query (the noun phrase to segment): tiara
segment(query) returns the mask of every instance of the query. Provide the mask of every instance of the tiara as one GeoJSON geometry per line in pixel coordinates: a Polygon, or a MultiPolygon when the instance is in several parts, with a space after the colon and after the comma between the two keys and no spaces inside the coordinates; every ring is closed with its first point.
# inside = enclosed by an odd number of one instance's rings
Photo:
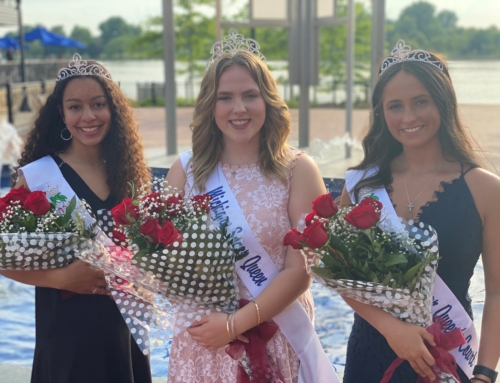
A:
{"type": "Polygon", "coordinates": [[[74,76],[98,76],[103,77],[109,80],[112,80],[111,76],[103,67],[96,63],[90,64],[85,60],[82,60],[80,54],[75,54],[69,64],[67,68],[63,68],[59,70],[55,81],[58,82],[74,76]]]}
{"type": "Polygon", "coordinates": [[[391,56],[387,57],[382,63],[380,73],[381,76],[385,70],[396,64],[407,61],[416,61],[425,63],[430,64],[442,71],[444,70],[443,64],[439,61],[433,61],[430,54],[423,50],[412,50],[403,40],[399,40],[394,48],[391,53],[391,56]]]}
{"type": "Polygon", "coordinates": [[[223,55],[228,53],[233,54],[237,53],[239,51],[248,51],[254,54],[266,64],[266,60],[264,56],[260,51],[260,45],[254,39],[246,38],[245,39],[243,35],[232,32],[230,35],[224,37],[224,39],[215,43],[212,47],[210,51],[212,56],[208,61],[206,67],[207,70],[213,63],[220,59],[223,55]]]}

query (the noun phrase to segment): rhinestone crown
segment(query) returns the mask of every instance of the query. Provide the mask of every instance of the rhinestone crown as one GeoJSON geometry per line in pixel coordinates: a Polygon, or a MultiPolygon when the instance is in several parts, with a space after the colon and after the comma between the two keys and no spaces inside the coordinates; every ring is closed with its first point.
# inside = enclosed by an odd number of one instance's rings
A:
{"type": "Polygon", "coordinates": [[[260,46],[257,41],[249,38],[244,38],[244,36],[233,32],[229,35],[224,37],[224,39],[215,43],[212,47],[210,51],[212,56],[208,61],[206,68],[207,69],[215,62],[220,59],[223,55],[227,53],[234,54],[239,51],[245,50],[250,52],[254,54],[266,64],[266,60],[264,56],[260,51],[260,46]]]}
{"type": "Polygon", "coordinates": [[[394,48],[391,53],[391,56],[387,57],[382,63],[381,67],[380,74],[381,75],[390,67],[399,63],[407,61],[417,61],[432,65],[442,71],[444,70],[443,64],[439,61],[433,61],[431,55],[427,52],[423,50],[412,50],[403,40],[399,40],[394,48]]]}
{"type": "Polygon", "coordinates": [[[82,60],[80,54],[75,54],[69,64],[67,68],[63,68],[59,70],[56,78],[56,82],[64,80],[70,77],[77,76],[98,76],[103,77],[109,80],[112,80],[111,75],[100,65],[95,63],[89,64],[86,60],[82,60]]]}

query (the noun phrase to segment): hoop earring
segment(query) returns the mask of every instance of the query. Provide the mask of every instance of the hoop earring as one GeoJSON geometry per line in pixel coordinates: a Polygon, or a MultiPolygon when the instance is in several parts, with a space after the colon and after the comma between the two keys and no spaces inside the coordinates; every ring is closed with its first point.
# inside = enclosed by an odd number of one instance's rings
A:
{"type": "Polygon", "coordinates": [[[68,141],[72,139],[72,135],[67,128],[65,128],[61,131],[60,135],[61,139],[65,141],[68,141]],[[69,135],[70,136],[65,138],[63,135],[63,133],[65,130],[68,131],[69,135]]]}

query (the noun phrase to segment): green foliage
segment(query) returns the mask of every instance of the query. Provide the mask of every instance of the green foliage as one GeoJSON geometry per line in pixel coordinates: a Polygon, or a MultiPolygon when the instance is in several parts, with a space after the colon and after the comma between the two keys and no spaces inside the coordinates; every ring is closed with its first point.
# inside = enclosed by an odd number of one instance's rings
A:
{"type": "Polygon", "coordinates": [[[344,217],[353,207],[347,207],[339,210],[337,214],[328,219],[329,240],[320,251],[323,264],[312,268],[316,274],[329,279],[348,279],[366,282],[382,283],[393,288],[408,288],[412,289],[420,278],[426,266],[436,259],[436,255],[425,249],[419,248],[412,239],[395,235],[378,227],[376,222],[371,228],[364,230],[357,229],[345,221],[344,217]]]}
{"type": "Polygon", "coordinates": [[[398,20],[388,23],[387,34],[388,48],[392,49],[398,39],[404,39],[408,45],[417,48],[437,52],[449,58],[455,59],[482,58],[500,58],[500,32],[495,26],[484,29],[458,27],[458,16],[453,11],[444,10],[436,14],[436,9],[431,3],[421,1],[411,5],[403,10],[398,20]]]}
{"type": "Polygon", "coordinates": [[[141,31],[142,31],[140,27],[131,25],[124,20],[120,17],[112,17],[98,25],[101,32],[101,36],[100,37],[103,44],[105,46],[112,40],[118,37],[125,36],[129,36],[134,37],[140,35],[141,31]]]}
{"type": "MultiPolygon", "coordinates": [[[[443,10],[437,13],[435,6],[424,0],[412,4],[403,10],[397,20],[386,20],[387,51],[390,51],[398,39],[404,39],[408,45],[440,53],[449,58],[457,59],[500,58],[500,32],[496,26],[482,29],[460,27],[458,18],[454,10],[443,10]]],[[[120,17],[111,17],[99,25],[99,36],[93,36],[87,28],[76,25],[69,36],[87,45],[86,49],[82,51],[87,57],[94,58],[119,59],[130,58],[138,59],[163,58],[163,47],[162,38],[163,20],[161,14],[150,18],[139,26],[128,23],[120,17]]],[[[196,64],[197,60],[206,61],[211,47],[215,40],[215,21],[206,10],[215,8],[214,0],[175,0],[174,5],[176,60],[188,62],[186,71],[190,80],[203,75],[203,67],[196,64]]],[[[345,82],[346,41],[346,25],[322,26],[320,32],[320,73],[334,78],[345,82]]],[[[364,3],[356,3],[355,47],[356,77],[362,80],[368,76],[368,66],[370,62],[371,15],[364,3]]],[[[262,51],[268,60],[288,60],[288,32],[286,28],[241,28],[237,31],[248,37],[252,36],[259,42],[262,51]]],[[[32,42],[26,52],[28,58],[68,55],[74,53],[71,48],[57,47],[42,47],[39,42],[32,42]]],[[[249,16],[248,6],[243,6],[232,20],[247,21],[249,16]]],[[[347,0],[338,0],[339,17],[345,16],[347,0]]],[[[64,29],[60,26],[54,26],[51,31],[65,35],[64,29]]],[[[242,4],[234,0],[226,4],[234,8],[242,4]]],[[[23,28],[28,32],[34,27],[28,25],[23,28]]]]}

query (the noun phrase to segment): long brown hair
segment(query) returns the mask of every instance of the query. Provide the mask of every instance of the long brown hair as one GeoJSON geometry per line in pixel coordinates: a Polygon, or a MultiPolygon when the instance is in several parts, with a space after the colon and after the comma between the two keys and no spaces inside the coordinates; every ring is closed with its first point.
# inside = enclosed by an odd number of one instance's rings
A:
{"type": "Polygon", "coordinates": [[[415,61],[407,61],[393,65],[384,71],[376,84],[372,97],[372,122],[368,133],[363,140],[364,158],[360,164],[351,169],[364,170],[376,166],[380,169],[378,173],[359,182],[355,187],[354,192],[356,196],[361,188],[366,187],[374,188],[383,186],[388,187],[392,182],[392,178],[390,166],[393,159],[401,153],[403,149],[402,144],[393,137],[389,130],[385,119],[382,100],[383,92],[387,84],[395,75],[401,71],[414,75],[425,87],[433,99],[439,111],[441,122],[438,133],[441,144],[445,157],[458,162],[467,167],[480,167],[482,163],[475,151],[480,148],[469,131],[462,123],[458,115],[456,95],[451,80],[446,63],[437,55],[431,53],[431,60],[443,63],[443,71],[427,63],[415,61]]]}
{"type": "MultiPolygon", "coordinates": [[[[24,150],[15,170],[47,155],[63,152],[69,147],[70,141],[61,140],[61,131],[66,127],[61,115],[63,94],[68,83],[76,78],[91,78],[98,82],[103,89],[110,108],[111,116],[110,129],[100,146],[101,156],[106,161],[107,183],[113,196],[118,200],[125,198],[131,194],[129,182],[133,182],[134,185],[141,185],[150,180],[150,172],[145,161],[137,124],[133,116],[128,100],[116,84],[112,81],[99,76],[73,76],[61,81],[57,82],[52,94],[47,99],[46,103],[41,109],[27,140],[24,150]]],[[[13,174],[13,182],[17,181],[17,173],[13,174]]],[[[90,65],[93,61],[88,61],[90,65]]]]}
{"type": "Polygon", "coordinates": [[[279,95],[275,81],[264,62],[253,54],[247,51],[238,51],[234,53],[226,53],[216,62],[210,66],[202,81],[200,92],[196,101],[193,120],[191,124],[193,149],[192,168],[196,189],[203,190],[207,179],[219,161],[223,148],[223,141],[222,134],[215,121],[214,114],[218,84],[222,73],[234,64],[247,69],[258,86],[266,105],[266,116],[264,124],[260,131],[260,139],[258,165],[263,174],[267,177],[274,175],[286,184],[286,170],[291,158],[291,152],[286,142],[291,130],[291,117],[288,107],[279,95]]]}

